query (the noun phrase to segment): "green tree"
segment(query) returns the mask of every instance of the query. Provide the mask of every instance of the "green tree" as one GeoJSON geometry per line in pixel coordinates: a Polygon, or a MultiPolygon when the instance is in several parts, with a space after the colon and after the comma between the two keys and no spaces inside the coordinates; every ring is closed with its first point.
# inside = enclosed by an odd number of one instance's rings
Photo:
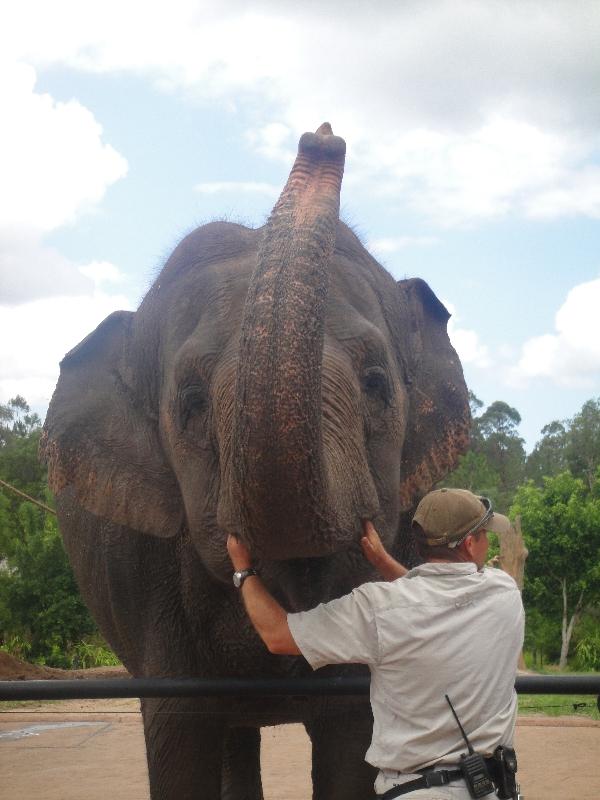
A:
{"type": "Polygon", "coordinates": [[[477,494],[484,495],[493,499],[497,498],[500,479],[498,474],[491,466],[487,458],[483,453],[478,453],[471,450],[460,456],[458,466],[443,482],[444,486],[467,489],[477,494]]]}
{"type": "Polygon", "coordinates": [[[574,633],[573,642],[575,647],[576,657],[575,663],[577,668],[583,670],[587,670],[600,671],[600,608],[596,607],[589,610],[574,633]]]}
{"type": "Polygon", "coordinates": [[[557,614],[549,615],[533,605],[529,602],[526,609],[524,650],[531,654],[533,667],[543,668],[545,662],[555,662],[560,658],[561,644],[561,621],[557,614]]]}
{"type": "Polygon", "coordinates": [[[543,478],[555,476],[569,469],[567,458],[568,422],[553,421],[541,429],[542,437],[536,444],[526,462],[526,477],[531,479],[539,486],[543,486],[543,478]]]}
{"type": "Polygon", "coordinates": [[[574,476],[584,479],[590,491],[594,483],[597,469],[600,464],[600,398],[588,400],[573,418],[561,421],[552,421],[541,430],[542,437],[537,443],[527,460],[526,475],[542,487],[543,477],[555,476],[568,469],[574,476]]]}
{"type": "Polygon", "coordinates": [[[472,420],[474,420],[477,416],[484,404],[475,394],[472,390],[468,389],[468,398],[469,404],[472,420]]]}
{"type": "MultiPolygon", "coordinates": [[[[46,473],[37,457],[41,427],[41,423],[38,416],[30,413],[29,407],[22,397],[18,396],[9,401],[6,405],[0,404],[0,479],[35,498],[44,497],[47,489],[46,473]]],[[[20,533],[19,510],[22,499],[2,487],[0,491],[0,560],[12,554],[20,533]]]]}
{"type": "Polygon", "coordinates": [[[474,451],[485,456],[490,467],[498,476],[498,505],[503,508],[507,508],[518,485],[522,482],[524,475],[525,458],[524,441],[518,434],[518,426],[521,421],[520,412],[503,401],[494,401],[476,421],[477,433],[473,447],[474,451]]]}
{"type": "Polygon", "coordinates": [[[26,643],[29,657],[36,661],[64,667],[69,666],[68,651],[84,637],[94,633],[96,628],[80,598],[76,584],[65,554],[55,517],[38,509],[30,503],[24,501],[19,508],[19,535],[13,542],[13,552],[7,560],[8,568],[0,573],[0,607],[4,608],[0,617],[5,625],[3,639],[17,638],[26,643]]]}
{"type": "Polygon", "coordinates": [[[41,422],[40,418],[36,413],[32,413],[30,407],[22,396],[18,395],[14,398],[10,399],[6,405],[0,403],[0,447],[8,443],[14,436],[25,436],[35,430],[39,429],[41,422]]]}
{"type": "MultiPolygon", "coordinates": [[[[55,517],[0,486],[0,647],[17,642],[22,652],[33,659],[57,666],[68,666],[68,650],[96,628],[80,598],[62,543],[55,517]]],[[[37,456],[40,433],[40,421],[21,396],[0,407],[0,479],[48,505],[52,502],[47,487],[46,473],[37,456]]]]}
{"type": "Polygon", "coordinates": [[[502,401],[495,401],[479,415],[484,403],[470,391],[469,396],[472,418],[470,447],[467,453],[460,457],[458,467],[443,481],[444,485],[465,488],[489,496],[498,510],[507,510],[517,487],[524,476],[525,455],[523,440],[518,433],[518,426],[522,420],[518,411],[502,401]]]}
{"type": "Polygon", "coordinates": [[[584,479],[591,491],[595,481],[597,469],[600,464],[600,398],[587,401],[582,408],[569,422],[568,434],[566,446],[566,458],[570,469],[573,474],[584,479]]]}
{"type": "Polygon", "coordinates": [[[529,551],[524,597],[526,604],[538,610],[542,615],[555,617],[561,624],[561,644],[559,665],[562,670],[566,667],[573,632],[584,611],[600,602],[600,480],[596,479],[591,492],[583,480],[566,472],[554,477],[545,478],[541,489],[529,481],[518,489],[511,510],[511,515],[520,514],[525,541],[529,551]]]}

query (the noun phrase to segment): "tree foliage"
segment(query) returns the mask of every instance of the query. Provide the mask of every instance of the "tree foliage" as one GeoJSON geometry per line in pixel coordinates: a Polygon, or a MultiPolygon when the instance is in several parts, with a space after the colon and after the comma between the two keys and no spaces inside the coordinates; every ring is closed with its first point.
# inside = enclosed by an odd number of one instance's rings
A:
{"type": "Polygon", "coordinates": [[[483,413],[480,417],[475,418],[473,442],[473,450],[485,457],[487,462],[497,475],[496,499],[499,508],[507,509],[514,491],[523,479],[525,459],[524,440],[519,436],[518,429],[521,419],[519,412],[503,401],[494,401],[483,413]]]}
{"type": "Polygon", "coordinates": [[[542,428],[542,437],[536,444],[526,461],[526,476],[534,481],[538,486],[542,486],[544,477],[556,476],[569,468],[567,457],[567,428],[565,423],[560,421],[553,421],[542,428]]]}
{"type": "Polygon", "coordinates": [[[566,666],[572,634],[584,611],[600,602],[600,476],[595,480],[591,491],[583,480],[566,472],[557,476],[545,479],[542,489],[531,482],[521,486],[516,494],[510,513],[520,515],[525,541],[529,551],[525,597],[525,601],[543,615],[560,619],[562,644],[560,658],[560,667],[566,666]]]}
{"type": "Polygon", "coordinates": [[[525,456],[524,443],[518,432],[518,426],[521,421],[520,413],[503,401],[495,401],[481,413],[484,403],[470,391],[469,396],[472,417],[470,450],[460,458],[457,469],[444,480],[444,485],[466,488],[491,498],[498,510],[507,510],[515,490],[524,477],[525,456]]]}
{"type": "MultiPolygon", "coordinates": [[[[80,598],[62,543],[55,517],[17,496],[1,491],[0,496],[0,646],[9,647],[34,660],[56,666],[68,666],[68,651],[84,637],[94,632],[96,628],[80,598]]],[[[49,505],[52,501],[47,489],[46,474],[37,457],[41,421],[31,411],[23,398],[18,397],[0,406],[0,476],[4,481],[49,505]]]]}
{"type": "Polygon", "coordinates": [[[542,429],[542,437],[537,443],[527,460],[526,475],[535,481],[538,486],[542,486],[544,477],[555,476],[566,470],[585,481],[589,490],[593,487],[600,462],[600,398],[588,400],[579,412],[570,419],[551,422],[542,429]]]}
{"type": "Polygon", "coordinates": [[[597,469],[600,464],[600,398],[587,401],[583,406],[580,412],[571,419],[569,424],[566,451],[567,462],[572,473],[586,481],[588,487],[591,491],[596,480],[597,469]]]}
{"type": "Polygon", "coordinates": [[[445,485],[467,488],[490,497],[498,510],[521,515],[529,556],[526,566],[524,599],[527,612],[526,645],[539,661],[558,660],[563,667],[569,654],[576,646],[577,654],[574,663],[589,666],[594,661],[600,634],[600,597],[596,588],[600,537],[600,518],[598,514],[600,447],[600,398],[586,402],[580,411],[570,419],[551,422],[542,429],[542,436],[527,458],[518,429],[521,420],[519,412],[504,401],[497,400],[487,407],[471,391],[470,402],[472,417],[470,450],[460,458],[457,469],[443,481],[445,485]]]}

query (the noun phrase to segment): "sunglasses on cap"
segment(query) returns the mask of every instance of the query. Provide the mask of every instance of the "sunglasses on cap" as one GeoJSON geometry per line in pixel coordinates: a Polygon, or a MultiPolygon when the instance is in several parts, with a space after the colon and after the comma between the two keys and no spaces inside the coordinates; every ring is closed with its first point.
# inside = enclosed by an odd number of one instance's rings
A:
{"type": "Polygon", "coordinates": [[[494,514],[491,499],[481,496],[477,499],[481,501],[485,508],[485,512],[481,518],[467,531],[456,541],[447,543],[447,547],[453,549],[459,546],[466,538],[485,526],[485,523],[489,521],[494,514]]]}

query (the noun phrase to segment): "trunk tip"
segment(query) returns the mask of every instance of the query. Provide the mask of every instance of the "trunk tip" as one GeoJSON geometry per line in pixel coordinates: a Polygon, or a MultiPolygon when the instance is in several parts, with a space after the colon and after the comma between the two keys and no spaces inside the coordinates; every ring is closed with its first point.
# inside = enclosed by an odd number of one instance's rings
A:
{"type": "Polygon", "coordinates": [[[332,127],[329,122],[324,122],[318,128],[315,133],[323,135],[333,135],[332,127]]]}
{"type": "Polygon", "coordinates": [[[334,135],[330,123],[324,122],[315,133],[308,132],[303,134],[300,140],[297,153],[306,155],[312,160],[344,161],[346,149],[346,143],[342,138],[334,135]]]}

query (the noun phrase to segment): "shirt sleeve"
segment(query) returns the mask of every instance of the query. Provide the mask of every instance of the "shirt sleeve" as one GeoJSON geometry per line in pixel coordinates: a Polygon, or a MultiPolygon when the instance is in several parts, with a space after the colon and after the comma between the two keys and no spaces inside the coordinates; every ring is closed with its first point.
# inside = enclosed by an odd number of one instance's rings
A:
{"type": "Polygon", "coordinates": [[[300,650],[313,669],[317,669],[327,664],[346,663],[357,663],[372,664],[377,663],[379,656],[379,647],[376,620],[367,590],[363,587],[359,587],[350,594],[325,604],[321,604],[310,611],[288,614],[288,624],[293,637],[300,650]]]}

